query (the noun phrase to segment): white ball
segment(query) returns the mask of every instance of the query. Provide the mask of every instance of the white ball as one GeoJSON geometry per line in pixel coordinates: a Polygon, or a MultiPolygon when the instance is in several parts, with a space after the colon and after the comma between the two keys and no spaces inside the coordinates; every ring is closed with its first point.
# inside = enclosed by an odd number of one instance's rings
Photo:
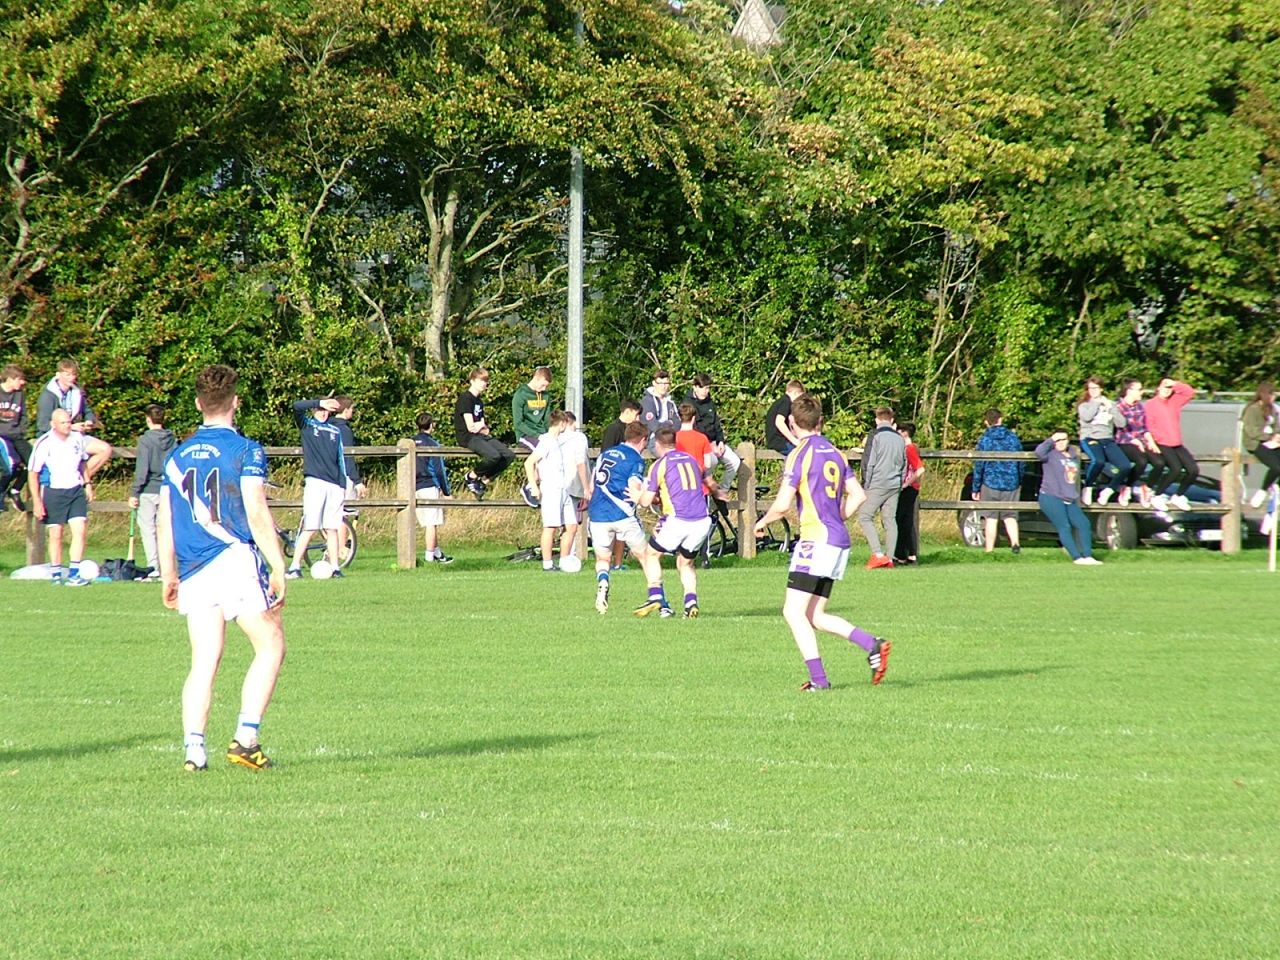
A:
{"type": "Polygon", "coordinates": [[[91,581],[97,578],[100,573],[100,566],[94,561],[86,559],[81,561],[79,568],[79,575],[83,578],[91,581]]]}
{"type": "Polygon", "coordinates": [[[566,573],[576,573],[580,571],[582,566],[582,561],[575,555],[567,555],[560,558],[559,564],[562,571],[566,573]]]}
{"type": "Polygon", "coordinates": [[[332,578],[335,567],[327,560],[321,559],[313,563],[310,568],[310,574],[313,579],[321,580],[332,578]]]}

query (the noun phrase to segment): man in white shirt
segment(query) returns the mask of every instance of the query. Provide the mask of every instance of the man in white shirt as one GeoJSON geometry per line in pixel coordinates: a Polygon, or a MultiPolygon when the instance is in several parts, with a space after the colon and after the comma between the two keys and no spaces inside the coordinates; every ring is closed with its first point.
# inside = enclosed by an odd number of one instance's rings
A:
{"type": "Polygon", "coordinates": [[[93,498],[92,476],[111,458],[112,446],[96,438],[73,430],[71,413],[59,407],[51,412],[49,431],[36,440],[29,465],[29,487],[31,492],[33,515],[44,522],[47,529],[50,564],[54,585],[61,585],[64,581],[62,562],[63,526],[71,526],[71,541],[69,553],[70,572],[65,581],[68,586],[84,586],[90,581],[80,576],[79,566],[84,555],[87,533],[88,504],[93,498]]]}

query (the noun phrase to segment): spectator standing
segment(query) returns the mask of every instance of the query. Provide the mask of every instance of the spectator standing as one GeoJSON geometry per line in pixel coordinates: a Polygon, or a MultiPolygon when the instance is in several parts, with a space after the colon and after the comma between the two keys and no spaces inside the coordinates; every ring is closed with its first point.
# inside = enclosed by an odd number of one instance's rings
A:
{"type": "Polygon", "coordinates": [[[326,559],[333,565],[333,577],[341,578],[340,545],[343,511],[347,488],[342,436],[337,426],[328,420],[341,406],[337,399],[330,397],[295,401],[292,407],[300,430],[304,476],[302,528],[295,544],[292,560],[286,575],[290,579],[301,578],[301,564],[311,540],[317,531],[323,530],[326,543],[326,559]]]}
{"type": "Polygon", "coordinates": [[[33,515],[44,522],[48,535],[48,548],[54,586],[64,583],[64,571],[62,566],[63,526],[70,527],[69,574],[65,580],[67,586],[85,586],[91,581],[80,576],[80,564],[84,556],[87,537],[88,505],[94,498],[92,477],[111,457],[112,448],[103,441],[74,431],[70,412],[62,408],[55,408],[50,415],[50,429],[36,440],[29,465],[29,479],[33,515]],[[42,481],[41,474],[46,471],[46,478],[42,481]]]}
{"type": "Polygon", "coordinates": [[[1079,505],[1078,483],[1080,468],[1080,456],[1070,447],[1070,437],[1066,430],[1058,430],[1036,447],[1035,454],[1043,463],[1042,479],[1038,500],[1041,509],[1057,530],[1060,542],[1075,564],[1082,565],[1098,565],[1102,562],[1092,557],[1092,536],[1090,523],[1079,505]]]}
{"type": "Polygon", "coordinates": [[[354,400],[349,396],[341,395],[335,398],[341,406],[333,415],[330,421],[340,432],[344,453],[344,466],[346,474],[346,495],[348,499],[362,498],[367,495],[368,489],[361,476],[355,456],[350,452],[358,445],[351,424],[354,414],[354,400]]]}
{"type": "Polygon", "coordinates": [[[1104,383],[1100,377],[1090,377],[1086,381],[1077,405],[1081,445],[1090,462],[1083,476],[1082,493],[1085,503],[1091,503],[1094,489],[1105,477],[1108,484],[1098,493],[1098,502],[1104,505],[1119,494],[1122,505],[1127,505],[1126,481],[1133,465],[1120,448],[1115,439],[1117,429],[1125,427],[1125,420],[1117,405],[1104,395],[1104,383]]]}
{"type": "Polygon", "coordinates": [[[732,489],[741,465],[741,461],[735,450],[727,443],[716,404],[711,395],[712,379],[707,373],[699,373],[693,379],[691,388],[683,402],[691,405],[697,410],[693,427],[704,434],[710,442],[715,459],[711,468],[724,464],[724,471],[719,482],[722,489],[727,492],[732,489]]]}
{"type": "Polygon", "coordinates": [[[1142,383],[1134,378],[1123,381],[1121,396],[1116,406],[1125,419],[1125,425],[1117,430],[1116,439],[1122,451],[1133,465],[1127,476],[1128,498],[1122,493],[1120,503],[1126,506],[1136,494],[1141,507],[1151,506],[1151,490],[1141,482],[1148,465],[1155,472],[1164,470],[1164,460],[1149,430],[1142,395],[1142,383]]]}
{"type": "Polygon", "coordinates": [[[227,622],[236,620],[255,653],[243,680],[237,728],[225,756],[228,762],[257,771],[272,765],[259,743],[260,725],[271,700],[286,651],[282,614],[286,590],[284,558],[266,498],[267,461],[262,446],[237,432],[233,419],[239,403],[236,371],[218,364],[206,368],[196,377],[196,402],[204,424],[171,454],[162,488],[158,537],[164,605],[186,617],[191,650],[191,667],[181,692],[186,772],[207,771],[206,731],[215,678],[223,655],[227,622]]]}
{"type": "Polygon", "coordinates": [[[541,550],[543,571],[554,571],[558,569],[554,559],[554,550],[557,533],[560,539],[560,556],[565,556],[571,551],[578,524],[577,510],[569,495],[566,479],[566,452],[560,441],[561,436],[570,426],[570,414],[565,411],[553,411],[550,416],[548,430],[539,440],[537,447],[525,460],[526,486],[539,506],[542,521],[541,550]]]}
{"type": "MultiPolygon", "coordinates": [[[[438,455],[418,455],[416,459],[416,499],[420,502],[438,500],[451,494],[444,459],[438,455]]],[[[424,531],[424,561],[428,563],[450,564],[454,558],[445,555],[439,544],[438,532],[444,521],[444,512],[441,508],[419,505],[416,509],[417,521],[424,531]]],[[[418,431],[413,440],[418,448],[429,449],[442,446],[432,434],[435,424],[434,418],[428,413],[423,412],[417,417],[416,424],[418,431]]]]}
{"type": "Polygon", "coordinates": [[[537,445],[539,438],[547,432],[551,410],[547,394],[552,375],[550,368],[543,366],[537,368],[529,382],[517,388],[512,397],[512,419],[517,443],[531,452],[537,445]]]}
{"type": "Polygon", "coordinates": [[[925,473],[925,467],[913,439],[915,424],[910,421],[898,425],[898,431],[904,440],[907,468],[896,510],[896,520],[898,531],[897,545],[893,555],[894,564],[915,565],[918,561],[918,523],[917,508],[922,478],[925,473]]]}
{"type": "Polygon", "coordinates": [[[485,408],[481,396],[488,388],[490,374],[483,368],[476,368],[469,376],[469,387],[459,395],[454,412],[454,427],[457,442],[470,450],[480,458],[475,467],[468,471],[465,482],[467,489],[479,500],[483,498],[493,480],[507,468],[515,457],[512,451],[492,436],[485,417],[485,408]]]}
{"type": "Polygon", "coordinates": [[[765,443],[768,448],[785,456],[798,444],[798,437],[791,422],[791,409],[794,401],[806,392],[804,386],[800,381],[792,379],[787,382],[783,395],[771,405],[765,415],[764,430],[765,443]]]}
{"type": "Polygon", "coordinates": [[[1262,506],[1271,487],[1280,480],[1280,411],[1275,402],[1275,387],[1269,382],[1262,382],[1258,387],[1254,397],[1246,406],[1241,416],[1242,444],[1267,470],[1259,487],[1250,500],[1251,507],[1257,508],[1262,506]]]}
{"type": "Polygon", "coordinates": [[[43,435],[51,428],[51,417],[54,410],[64,409],[71,415],[72,431],[79,433],[87,433],[97,429],[100,425],[95,415],[88,405],[84,392],[78,385],[80,365],[69,357],[58,362],[55,374],[39,395],[37,409],[37,432],[43,435]]]}
{"type": "Polygon", "coordinates": [[[24,370],[16,364],[7,364],[0,373],[0,513],[6,509],[6,494],[20,511],[27,509],[20,492],[26,482],[26,467],[31,455],[31,444],[27,441],[28,421],[25,391],[26,379],[24,370]]]}
{"type": "Polygon", "coordinates": [[[625,442],[626,429],[629,424],[638,420],[641,412],[641,404],[633,399],[624,399],[621,404],[618,418],[607,426],[604,432],[601,446],[601,450],[620,445],[625,442]]]}
{"type": "Polygon", "coordinates": [[[907,471],[906,444],[894,425],[894,412],[886,406],[875,410],[875,428],[865,441],[861,463],[862,485],[867,496],[858,511],[859,524],[871,548],[871,555],[865,568],[870,569],[893,568],[892,556],[896,549],[898,536],[896,516],[897,504],[907,471]],[[874,520],[878,513],[881,518],[886,536],[883,550],[874,520]]]}
{"type": "Polygon", "coordinates": [[[663,368],[655,372],[651,386],[647,388],[641,400],[641,419],[649,432],[649,448],[652,452],[655,447],[655,434],[659,429],[668,428],[674,431],[678,428],[678,413],[676,404],[670,396],[671,381],[669,372],[663,368]]]}
{"type": "Polygon", "coordinates": [[[148,580],[160,580],[157,546],[157,527],[161,487],[164,476],[164,463],[177,444],[174,433],[166,427],[167,413],[163,406],[152,404],[146,408],[145,415],[147,430],[137,438],[134,475],[128,502],[131,508],[137,512],[137,523],[142,539],[147,566],[151,568],[148,580]]]}
{"type": "Polygon", "coordinates": [[[1190,509],[1190,503],[1185,495],[1199,475],[1198,465],[1190,452],[1182,445],[1181,416],[1182,408],[1195,396],[1195,390],[1186,384],[1169,377],[1163,377],[1157,386],[1155,396],[1145,403],[1145,409],[1149,431],[1164,461],[1164,469],[1154,472],[1149,482],[1153,492],[1152,505],[1163,511],[1170,506],[1185,511],[1190,509]],[[1176,492],[1169,496],[1176,483],[1176,492]]]}
{"type": "MultiPolygon", "coordinates": [[[[971,486],[973,499],[984,504],[984,509],[978,511],[984,522],[984,551],[989,554],[994,552],[1000,521],[1004,524],[1013,554],[1020,554],[1020,534],[1016,511],[1001,508],[998,504],[1019,501],[1024,469],[1023,462],[1011,460],[975,460],[971,486]]],[[[1001,411],[993,407],[987,410],[984,417],[987,427],[976,446],[977,451],[1022,452],[1022,444],[1017,435],[1004,425],[1001,411]]]]}

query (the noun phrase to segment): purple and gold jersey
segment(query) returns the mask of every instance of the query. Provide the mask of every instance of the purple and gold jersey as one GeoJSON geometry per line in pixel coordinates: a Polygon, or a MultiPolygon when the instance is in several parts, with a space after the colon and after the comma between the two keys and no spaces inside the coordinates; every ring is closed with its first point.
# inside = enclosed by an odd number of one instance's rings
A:
{"type": "Polygon", "coordinates": [[[818,433],[802,439],[785,461],[782,482],[796,488],[800,522],[799,539],[841,548],[850,548],[851,540],[841,508],[846,484],[852,474],[845,458],[828,439],[818,433]]]}
{"type": "Polygon", "coordinates": [[[649,470],[646,485],[649,491],[660,493],[664,505],[662,514],[684,520],[701,520],[709,516],[703,487],[703,472],[696,460],[688,454],[678,450],[672,450],[656,460],[649,470]]]}

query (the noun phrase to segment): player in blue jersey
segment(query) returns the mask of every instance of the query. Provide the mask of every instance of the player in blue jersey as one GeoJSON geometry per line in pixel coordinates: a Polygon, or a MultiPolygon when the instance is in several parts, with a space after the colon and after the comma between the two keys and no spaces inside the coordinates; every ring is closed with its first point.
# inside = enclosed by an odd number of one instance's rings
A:
{"type": "Polygon", "coordinates": [[[816,630],[841,636],[867,650],[872,684],[880,684],[886,671],[891,644],[825,611],[834,582],[843,576],[851,543],[847,523],[867,496],[839,450],[820,431],[823,417],[820,399],[807,393],[795,400],[791,412],[798,443],[786,459],[778,497],[756,524],[755,534],[762,537],[767,526],[782,517],[797,500],[800,520],[799,540],[793,552],[783,610],[784,617],[803,656],[811,678],[800,689],[811,692],[830,688],[817,643],[816,630]]]}
{"type": "Polygon", "coordinates": [[[260,444],[241,436],[234,426],[237,373],[228,366],[212,365],[196,377],[196,404],[203,416],[203,425],[168,457],[165,464],[157,536],[164,605],[186,615],[193,662],[182,692],[185,755],[184,770],[207,770],[205,736],[214,682],[224,647],[227,621],[236,620],[255,651],[243,682],[238,726],[226,755],[229,762],[258,770],[271,764],[259,744],[258,729],[271,697],[286,652],[281,610],[285,599],[286,565],[265,496],[266,456],[260,444]]]}
{"type": "Polygon", "coordinates": [[[663,506],[663,515],[650,540],[651,549],[641,561],[649,583],[648,599],[633,612],[642,618],[657,610],[663,618],[673,616],[662,586],[661,554],[674,554],[684,593],[684,617],[696,618],[699,614],[694,560],[710,532],[711,524],[704,491],[702,466],[694,457],[676,448],[676,431],[664,426],[653,434],[658,458],[650,468],[637,505],[648,506],[660,499],[663,506]]]}
{"type": "Polygon", "coordinates": [[[608,609],[611,558],[614,543],[624,543],[641,563],[647,552],[645,532],[635,515],[636,502],[642,490],[646,464],[641,453],[647,445],[648,431],[643,424],[634,421],[625,425],[622,442],[602,451],[594,467],[594,487],[588,510],[591,538],[595,553],[595,566],[597,579],[596,610],[603,615],[608,609]]]}

